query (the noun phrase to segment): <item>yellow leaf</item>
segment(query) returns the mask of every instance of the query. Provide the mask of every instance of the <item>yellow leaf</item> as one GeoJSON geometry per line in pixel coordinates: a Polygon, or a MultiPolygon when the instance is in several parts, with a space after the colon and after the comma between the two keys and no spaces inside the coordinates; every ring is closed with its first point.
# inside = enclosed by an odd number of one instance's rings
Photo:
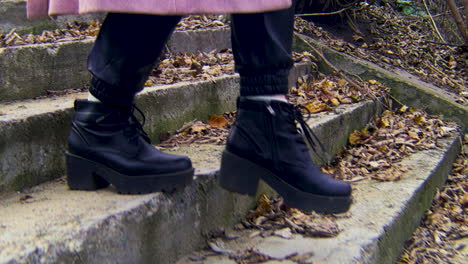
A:
{"type": "Polygon", "coordinates": [[[453,67],[452,68],[456,67],[457,63],[453,56],[449,56],[449,60],[448,62],[449,66],[453,67]]]}
{"type": "Polygon", "coordinates": [[[374,85],[379,84],[379,82],[375,80],[368,80],[368,83],[372,85],[374,85]]]}
{"type": "Polygon", "coordinates": [[[228,121],[224,116],[211,115],[209,116],[208,125],[215,127],[223,128],[224,127],[227,125],[228,121]]]}
{"type": "Polygon", "coordinates": [[[404,105],[399,109],[399,112],[403,113],[407,111],[408,110],[408,106],[404,105]]]}
{"type": "Polygon", "coordinates": [[[417,133],[410,131],[407,132],[407,133],[409,137],[415,139],[419,140],[419,137],[417,133]]]}
{"type": "Polygon", "coordinates": [[[327,79],[328,80],[323,81],[322,84],[322,88],[328,88],[330,89],[335,87],[336,85],[335,83],[327,79]]]}
{"type": "Polygon", "coordinates": [[[360,131],[363,133],[368,133],[369,129],[369,128],[370,127],[366,126],[360,131]]]}
{"type": "Polygon", "coordinates": [[[359,102],[361,100],[357,97],[352,95],[352,96],[349,97],[355,102],[359,102]]]}
{"type": "Polygon", "coordinates": [[[425,119],[423,116],[416,116],[414,119],[415,123],[419,125],[423,124],[426,120],[425,119]]]}
{"type": "Polygon", "coordinates": [[[328,174],[332,174],[334,173],[336,169],[334,167],[330,166],[323,166],[322,168],[321,166],[321,171],[324,173],[328,174]]]}
{"type": "Polygon", "coordinates": [[[336,98],[332,98],[330,101],[331,104],[335,106],[339,106],[340,104],[340,103],[336,98]]]}
{"type": "Polygon", "coordinates": [[[324,111],[330,109],[325,104],[319,103],[315,103],[314,102],[307,104],[305,107],[312,113],[316,113],[324,111]]]}
{"type": "Polygon", "coordinates": [[[207,130],[206,125],[202,124],[197,124],[197,123],[193,125],[192,125],[189,130],[191,135],[192,134],[202,133],[207,130]]]}
{"type": "Polygon", "coordinates": [[[148,87],[154,85],[153,81],[149,80],[147,80],[144,85],[146,87],[148,87]]]}
{"type": "Polygon", "coordinates": [[[348,84],[348,83],[349,82],[344,79],[339,79],[337,82],[339,86],[344,86],[348,84]]]}
{"type": "Polygon", "coordinates": [[[389,125],[389,122],[387,118],[378,118],[377,120],[377,124],[379,128],[384,128],[389,127],[390,123],[389,125]]]}
{"type": "Polygon", "coordinates": [[[290,93],[292,94],[296,94],[296,96],[299,90],[297,88],[293,87],[292,89],[291,87],[290,93]]]}
{"type": "Polygon", "coordinates": [[[203,66],[197,61],[193,59],[192,58],[191,62],[190,66],[191,65],[190,69],[195,70],[196,70],[197,74],[198,73],[202,72],[203,66]]]}
{"type": "Polygon", "coordinates": [[[353,99],[348,97],[349,98],[344,98],[340,100],[342,102],[340,103],[346,104],[350,104],[354,102],[354,101],[353,99]]]}
{"type": "Polygon", "coordinates": [[[386,153],[388,150],[389,149],[387,145],[381,145],[383,146],[378,146],[377,149],[378,151],[386,153]]]}
{"type": "Polygon", "coordinates": [[[468,208],[468,193],[465,193],[461,199],[460,200],[460,204],[461,204],[463,208],[468,208]]]}
{"type": "Polygon", "coordinates": [[[414,113],[418,111],[418,109],[414,107],[410,107],[408,111],[411,113],[414,113]]]}
{"type": "Polygon", "coordinates": [[[353,35],[352,38],[354,41],[364,41],[364,38],[360,36],[357,35],[353,35]]]}
{"type": "Polygon", "coordinates": [[[268,211],[272,209],[271,205],[271,201],[268,197],[268,196],[264,194],[263,193],[257,203],[257,210],[259,210],[264,211],[262,212],[268,211]]]}

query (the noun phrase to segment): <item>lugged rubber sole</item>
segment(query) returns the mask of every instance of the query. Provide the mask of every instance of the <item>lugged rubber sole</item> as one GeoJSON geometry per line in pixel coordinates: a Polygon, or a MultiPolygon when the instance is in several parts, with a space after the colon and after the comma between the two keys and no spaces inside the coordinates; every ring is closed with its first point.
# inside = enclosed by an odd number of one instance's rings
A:
{"type": "Polygon", "coordinates": [[[193,181],[194,169],[192,168],[183,171],[171,173],[155,175],[131,176],[122,174],[104,165],[67,152],[66,154],[67,172],[67,180],[69,188],[73,190],[95,190],[107,187],[110,184],[114,185],[118,192],[124,194],[140,194],[163,191],[169,192],[189,184],[193,181]]]}
{"type": "Polygon", "coordinates": [[[352,202],[352,196],[343,197],[319,195],[305,192],[295,187],[284,181],[278,176],[269,170],[250,161],[225,150],[222,156],[221,167],[219,179],[219,183],[222,188],[231,191],[252,196],[256,194],[260,177],[279,194],[283,197],[284,201],[288,206],[300,209],[306,211],[315,211],[321,213],[340,213],[345,212],[349,209],[352,202]]]}

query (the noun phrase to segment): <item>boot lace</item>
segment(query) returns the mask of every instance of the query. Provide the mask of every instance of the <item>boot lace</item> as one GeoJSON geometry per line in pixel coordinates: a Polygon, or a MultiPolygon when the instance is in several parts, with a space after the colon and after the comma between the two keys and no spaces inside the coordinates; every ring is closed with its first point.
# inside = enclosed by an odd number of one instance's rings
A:
{"type": "Polygon", "coordinates": [[[298,130],[302,134],[306,140],[306,142],[319,157],[324,163],[328,163],[331,159],[330,155],[328,153],[325,148],[316,135],[309,126],[307,122],[311,117],[311,113],[309,109],[302,105],[294,106],[293,114],[294,112],[294,120],[301,125],[298,130]],[[304,119],[303,111],[306,113],[306,118],[304,119]]]}
{"type": "Polygon", "coordinates": [[[130,119],[129,117],[130,125],[130,132],[132,136],[131,140],[135,141],[141,136],[147,143],[151,144],[151,141],[148,135],[144,130],[143,127],[146,121],[146,118],[143,112],[135,105],[133,105],[130,111],[130,119]],[[142,121],[140,123],[140,120],[136,117],[135,112],[139,113],[141,117],[142,121]]]}

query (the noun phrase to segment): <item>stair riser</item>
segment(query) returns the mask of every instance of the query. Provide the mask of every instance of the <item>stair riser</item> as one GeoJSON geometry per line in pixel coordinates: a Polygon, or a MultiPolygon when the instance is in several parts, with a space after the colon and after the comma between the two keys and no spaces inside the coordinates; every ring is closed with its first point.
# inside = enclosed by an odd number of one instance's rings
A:
{"type": "MultiPolygon", "coordinates": [[[[62,42],[54,43],[0,48],[0,102],[4,102],[32,98],[47,94],[47,90],[56,91],[71,89],[81,89],[89,86],[90,74],[87,70],[87,58],[94,42],[93,38],[88,40],[62,42]]],[[[176,31],[172,36],[167,46],[170,52],[186,52],[190,53],[201,52],[208,52],[230,47],[230,32],[227,28],[222,30],[176,31]]]]}
{"type": "Polygon", "coordinates": [[[410,173],[417,176],[420,184],[417,188],[412,188],[406,201],[401,213],[385,226],[384,232],[379,236],[380,240],[373,242],[378,250],[370,252],[368,256],[363,257],[363,263],[387,264],[392,264],[397,262],[401,254],[407,240],[411,238],[412,234],[421,223],[420,221],[424,216],[427,209],[431,207],[436,190],[446,182],[447,176],[451,173],[453,161],[457,158],[461,146],[459,137],[454,137],[450,140],[444,140],[448,146],[445,150],[437,149],[428,151],[434,153],[425,159],[415,160],[404,160],[402,164],[408,165],[415,171],[419,171],[418,168],[424,167],[428,168],[434,166],[427,176],[421,173],[410,173]],[[430,160],[435,156],[439,156],[440,158],[435,166],[426,160],[430,160]]]}
{"type": "MultiPolygon", "coordinates": [[[[25,258],[20,261],[10,263],[26,263],[38,260],[42,263],[72,263],[79,261],[86,263],[113,263],[117,260],[121,263],[175,263],[175,260],[192,251],[204,247],[208,231],[220,228],[229,228],[241,218],[248,209],[252,208],[257,198],[232,194],[221,189],[216,182],[216,175],[219,168],[219,155],[224,146],[214,146],[212,151],[199,151],[208,157],[204,161],[193,164],[202,171],[197,173],[195,183],[185,188],[184,192],[177,192],[171,195],[152,195],[148,201],[135,203],[129,208],[98,221],[92,227],[86,227],[85,223],[81,223],[80,232],[71,238],[62,237],[58,239],[63,243],[50,242],[26,246],[22,252],[25,258]]],[[[344,111],[349,117],[345,118],[332,114],[309,122],[314,126],[319,127],[324,131],[330,131],[332,124],[342,123],[344,127],[352,127],[348,122],[364,126],[366,121],[360,117],[377,115],[379,111],[377,107],[368,107],[373,102],[366,102],[346,107],[344,111]]],[[[274,193],[269,187],[261,183],[257,196],[263,193],[274,193]]],[[[324,142],[331,141],[332,135],[328,134],[319,138],[324,142]]],[[[327,149],[328,153],[333,153],[334,149],[327,149]]],[[[197,155],[196,146],[192,155],[197,155]]],[[[344,134],[348,129],[343,129],[344,134]]]]}
{"type": "MultiPolygon", "coordinates": [[[[30,187],[54,178],[59,177],[64,174],[64,154],[72,112],[71,108],[73,97],[68,102],[58,110],[42,114],[33,115],[28,118],[20,120],[0,121],[0,160],[2,164],[0,168],[0,193],[19,190],[26,187],[30,187]]],[[[213,79],[216,81],[207,81],[191,83],[186,83],[164,86],[147,87],[137,98],[137,103],[147,117],[145,126],[150,136],[157,143],[161,133],[175,131],[185,122],[196,120],[206,120],[208,115],[219,114],[228,111],[234,111],[236,99],[239,93],[239,79],[237,75],[213,79]]],[[[310,65],[305,64],[296,65],[290,76],[291,84],[298,76],[312,74],[310,65]]],[[[34,108],[29,111],[34,113],[34,108]]]]}
{"type": "MultiPolygon", "coordinates": [[[[447,119],[453,120],[463,127],[464,131],[468,131],[468,107],[455,103],[455,98],[449,93],[445,92],[431,84],[425,83],[403,71],[396,69],[388,70],[366,61],[364,61],[334,50],[321,44],[310,38],[303,36],[304,39],[321,50],[328,61],[338,69],[359,77],[365,80],[377,80],[391,89],[390,93],[401,103],[426,110],[429,114],[442,115],[447,119]]],[[[322,61],[318,65],[318,71],[325,74],[329,74],[335,71],[328,65],[322,61]]],[[[296,50],[311,50],[300,40],[295,37],[294,46],[296,50]]]]}

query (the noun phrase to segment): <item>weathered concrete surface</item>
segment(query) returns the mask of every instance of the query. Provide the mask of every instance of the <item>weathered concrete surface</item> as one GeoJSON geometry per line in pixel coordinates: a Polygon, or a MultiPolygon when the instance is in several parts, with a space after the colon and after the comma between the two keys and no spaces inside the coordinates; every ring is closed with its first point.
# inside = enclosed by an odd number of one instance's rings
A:
{"type": "MultiPolygon", "coordinates": [[[[215,182],[214,176],[219,169],[219,162],[223,146],[193,145],[189,147],[183,147],[174,152],[191,157],[197,170],[196,183],[182,192],[171,194],[154,194],[139,196],[126,196],[116,195],[112,188],[94,192],[68,191],[64,179],[38,186],[21,194],[16,194],[0,198],[0,210],[2,214],[0,221],[0,263],[172,263],[182,256],[205,245],[204,234],[219,227],[227,228],[233,225],[250,208],[255,204],[256,199],[229,193],[221,190],[215,182]],[[20,203],[23,194],[33,196],[20,203]]],[[[341,112],[354,117],[342,119],[336,113],[314,119],[310,124],[320,126],[325,131],[329,131],[327,124],[336,125],[336,120],[342,120],[346,123],[360,122],[363,109],[370,111],[377,111],[368,107],[369,101],[354,105],[342,106],[341,112]]],[[[269,187],[262,185],[260,192],[274,193],[269,187]]],[[[328,141],[332,134],[322,134],[322,141],[328,141]]],[[[184,104],[183,107],[191,108],[191,105],[184,104]]],[[[187,97],[192,91],[186,91],[187,97]]]]}
{"type": "Polygon", "coordinates": [[[231,194],[220,189],[215,181],[214,168],[219,167],[219,156],[222,146],[202,146],[193,148],[191,157],[195,166],[202,169],[197,171],[195,183],[184,189],[171,194],[127,195],[119,195],[111,188],[91,192],[69,191],[63,178],[34,188],[26,193],[32,197],[22,202],[22,193],[0,198],[0,263],[90,263],[174,263],[177,257],[199,247],[204,243],[204,235],[214,228],[230,226],[242,216],[245,211],[253,205],[254,199],[231,194]]]}
{"type": "MultiPolygon", "coordinates": [[[[50,180],[64,173],[64,152],[66,148],[66,140],[70,123],[74,99],[86,97],[85,93],[77,93],[64,96],[37,100],[25,100],[20,102],[0,104],[0,193],[8,191],[14,191],[50,180]]],[[[153,141],[157,143],[162,132],[174,132],[184,123],[195,119],[206,120],[208,115],[221,113],[235,110],[235,104],[239,88],[239,79],[238,75],[214,78],[213,80],[161,86],[147,87],[137,98],[137,103],[146,115],[146,121],[145,128],[153,141]]],[[[290,79],[297,79],[297,76],[311,73],[311,67],[306,64],[297,64],[291,74],[290,79]]]]}
{"type": "MultiPolygon", "coordinates": [[[[69,89],[79,89],[87,87],[91,76],[87,69],[87,58],[94,42],[94,38],[89,38],[84,40],[10,47],[0,48],[0,102],[27,99],[47,94],[47,90],[55,91],[69,89]]],[[[218,30],[175,31],[167,45],[170,52],[186,52],[191,53],[217,51],[230,47],[230,33],[229,29],[218,30]]]]}
{"type": "MultiPolygon", "coordinates": [[[[391,88],[391,94],[400,102],[407,105],[421,108],[432,114],[442,115],[446,118],[455,121],[464,127],[466,132],[468,128],[468,106],[461,105],[455,102],[455,98],[449,93],[433,85],[421,81],[415,76],[401,70],[394,69],[388,70],[378,66],[370,62],[364,61],[333,50],[321,44],[310,38],[303,36],[309,43],[317,47],[322,51],[324,56],[337,68],[349,73],[356,75],[365,80],[375,79],[391,88]]],[[[325,74],[333,72],[331,68],[323,62],[319,62],[319,71],[325,74]]],[[[301,40],[295,39],[295,49],[300,50],[308,50],[308,48],[301,40]]]]}
{"type": "MultiPolygon", "coordinates": [[[[296,253],[300,255],[310,253],[314,255],[308,259],[311,263],[330,264],[349,264],[354,263],[393,264],[398,258],[405,242],[419,225],[425,210],[430,207],[436,188],[441,186],[450,172],[452,162],[458,154],[460,146],[458,137],[454,136],[440,141],[439,148],[413,154],[401,162],[400,166],[412,169],[404,175],[401,181],[393,182],[381,182],[366,180],[353,184],[353,193],[354,201],[349,213],[341,216],[336,220],[342,231],[336,238],[309,238],[299,235],[295,235],[290,240],[278,237],[262,238],[258,236],[249,239],[250,230],[237,233],[233,232],[229,235],[241,235],[241,238],[231,241],[225,241],[224,250],[241,251],[252,248],[277,260],[267,263],[291,263],[285,257],[296,253]]],[[[217,256],[214,262],[210,256],[205,261],[193,262],[187,257],[182,258],[178,263],[229,263],[228,256],[217,256]]],[[[190,256],[200,256],[205,252],[198,252],[190,256]]]]}
{"type": "MultiPolygon", "coordinates": [[[[0,192],[18,190],[41,183],[59,176],[64,173],[64,152],[66,148],[66,140],[72,113],[73,100],[77,98],[84,98],[86,94],[80,93],[62,97],[37,100],[23,101],[18,103],[1,105],[0,109],[5,114],[0,117],[0,163],[0,192]]],[[[206,119],[209,114],[220,113],[233,109],[236,95],[238,91],[238,76],[216,78],[214,81],[195,82],[190,84],[186,83],[148,88],[138,96],[137,103],[146,115],[146,123],[147,131],[153,139],[157,140],[161,132],[173,131],[179,127],[185,122],[195,119],[206,119]],[[183,99],[184,103],[180,103],[183,99]]]]}
{"type": "Polygon", "coordinates": [[[15,29],[19,34],[30,33],[40,34],[42,30],[49,29],[66,28],[67,22],[78,21],[102,20],[104,14],[93,14],[76,16],[72,15],[60,16],[55,19],[50,17],[31,20],[26,17],[26,0],[2,0],[0,3],[0,34],[9,32],[10,30],[15,29]]]}
{"type": "Polygon", "coordinates": [[[86,59],[92,46],[93,40],[89,39],[87,40],[58,43],[0,48],[0,102],[31,98],[47,94],[47,90],[57,90],[74,89],[86,87],[89,83],[90,75],[87,70],[86,63],[86,59]]]}
{"type": "Polygon", "coordinates": [[[176,31],[171,37],[168,43],[168,49],[172,52],[176,53],[183,52],[205,52],[218,51],[222,49],[231,48],[231,36],[230,29],[226,28],[227,29],[208,29],[193,31],[176,31]]]}
{"type": "MultiPolygon", "coordinates": [[[[363,128],[377,116],[381,114],[384,109],[383,105],[376,101],[372,101],[368,100],[351,106],[347,105],[342,105],[335,108],[333,112],[324,112],[312,115],[308,122],[310,126],[322,143],[330,156],[333,157],[347,144],[349,134],[355,130],[359,130],[363,128]]],[[[316,165],[317,164],[323,164],[325,156],[324,153],[316,153],[312,151],[310,153],[316,165]]]]}

